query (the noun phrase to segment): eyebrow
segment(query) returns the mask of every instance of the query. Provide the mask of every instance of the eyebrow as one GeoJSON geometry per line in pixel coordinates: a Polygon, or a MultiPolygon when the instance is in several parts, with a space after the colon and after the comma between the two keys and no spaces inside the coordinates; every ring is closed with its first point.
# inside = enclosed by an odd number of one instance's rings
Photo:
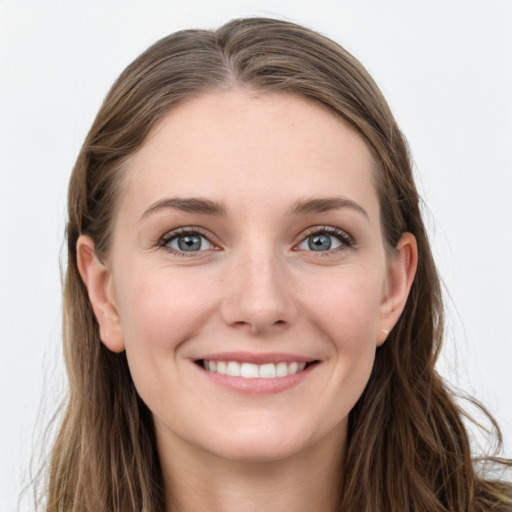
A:
{"type": "Polygon", "coordinates": [[[369,216],[365,209],[356,202],[345,197],[341,196],[342,197],[314,198],[310,199],[304,198],[296,201],[288,213],[291,215],[302,214],[322,213],[343,208],[350,208],[361,214],[369,220],[369,216]]]}
{"type": "MultiPolygon", "coordinates": [[[[189,213],[218,216],[226,215],[226,208],[222,203],[203,198],[182,198],[174,197],[159,200],[152,204],[143,214],[141,220],[163,209],[174,209],[189,213]]],[[[322,213],[343,208],[350,208],[360,213],[369,220],[368,213],[356,202],[345,197],[330,197],[328,198],[306,198],[298,199],[287,213],[287,215],[292,215],[322,213]]]]}
{"type": "Polygon", "coordinates": [[[166,198],[155,202],[142,214],[141,220],[163,209],[173,209],[182,211],[188,213],[194,213],[208,215],[226,215],[226,208],[221,203],[203,198],[175,198],[166,198]]]}

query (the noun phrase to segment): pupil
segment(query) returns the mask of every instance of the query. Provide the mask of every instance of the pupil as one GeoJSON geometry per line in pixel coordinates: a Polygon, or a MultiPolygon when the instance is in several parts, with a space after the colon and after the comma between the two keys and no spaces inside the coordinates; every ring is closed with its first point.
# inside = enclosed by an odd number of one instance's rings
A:
{"type": "Polygon", "coordinates": [[[180,250],[187,251],[195,251],[201,249],[201,237],[198,235],[185,235],[178,238],[178,245],[180,250]]]}
{"type": "Polygon", "coordinates": [[[323,234],[317,234],[310,237],[308,241],[309,248],[314,251],[320,251],[329,250],[331,247],[331,239],[329,235],[323,234]]]}

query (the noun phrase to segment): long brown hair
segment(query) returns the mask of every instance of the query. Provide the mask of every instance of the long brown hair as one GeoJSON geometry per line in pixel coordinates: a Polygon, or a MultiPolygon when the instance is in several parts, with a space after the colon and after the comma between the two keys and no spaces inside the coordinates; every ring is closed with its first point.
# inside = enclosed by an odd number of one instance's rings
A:
{"type": "Polygon", "coordinates": [[[350,414],[346,454],[340,482],[340,510],[375,512],[408,510],[418,512],[508,510],[508,484],[485,480],[474,471],[468,438],[462,419],[464,415],[434,368],[443,335],[443,308],[440,284],[420,212],[420,202],[413,179],[407,145],[381,93],[362,65],[335,42],[301,26],[271,18],[236,19],[214,31],[196,30],[178,32],[158,41],[127,67],[110,90],[81,149],[70,181],[67,231],[68,259],[64,293],[64,345],[69,384],[69,397],[63,421],[52,452],[45,506],[48,512],[89,510],[158,512],[164,509],[163,486],[151,413],[136,393],[124,353],[111,353],[100,341],[98,326],[77,268],[76,240],[83,233],[93,238],[100,260],[108,255],[111,228],[121,187],[125,160],[144,143],[146,136],[158,120],[182,100],[206,93],[238,87],[263,92],[282,92],[306,97],[331,109],[357,130],[374,155],[376,185],[380,201],[383,230],[388,245],[394,247],[404,232],[411,232],[417,239],[419,255],[418,271],[404,312],[385,343],[377,351],[374,368],[365,391],[350,414]]]}

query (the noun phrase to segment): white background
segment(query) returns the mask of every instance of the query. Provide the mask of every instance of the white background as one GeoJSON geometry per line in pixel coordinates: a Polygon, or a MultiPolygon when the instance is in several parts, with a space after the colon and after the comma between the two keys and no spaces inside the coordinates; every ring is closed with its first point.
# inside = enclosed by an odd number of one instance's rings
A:
{"type": "Polygon", "coordinates": [[[379,83],[410,143],[418,172],[420,188],[428,206],[428,223],[441,273],[451,297],[448,316],[449,332],[441,369],[451,382],[482,400],[498,418],[504,431],[508,456],[512,455],[511,373],[512,345],[512,0],[402,0],[228,1],[85,1],[35,2],[0,0],[0,479],[0,512],[14,511],[21,484],[27,483],[31,453],[42,446],[41,434],[65,387],[60,351],[60,309],[59,258],[63,250],[66,185],[74,159],[104,95],[121,70],[147,46],[168,33],[185,28],[214,28],[234,17],[257,14],[284,17],[327,34],[356,55],[379,83]]]}

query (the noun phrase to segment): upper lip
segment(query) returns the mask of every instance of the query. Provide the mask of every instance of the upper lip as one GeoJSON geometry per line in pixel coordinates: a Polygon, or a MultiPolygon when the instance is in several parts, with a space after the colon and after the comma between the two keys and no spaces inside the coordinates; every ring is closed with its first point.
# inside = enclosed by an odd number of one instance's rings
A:
{"type": "Polygon", "coordinates": [[[260,365],[268,363],[293,362],[301,362],[310,363],[315,361],[315,358],[289,353],[265,353],[243,352],[221,352],[206,355],[198,359],[200,360],[217,361],[235,361],[241,363],[246,362],[260,365]]]}

